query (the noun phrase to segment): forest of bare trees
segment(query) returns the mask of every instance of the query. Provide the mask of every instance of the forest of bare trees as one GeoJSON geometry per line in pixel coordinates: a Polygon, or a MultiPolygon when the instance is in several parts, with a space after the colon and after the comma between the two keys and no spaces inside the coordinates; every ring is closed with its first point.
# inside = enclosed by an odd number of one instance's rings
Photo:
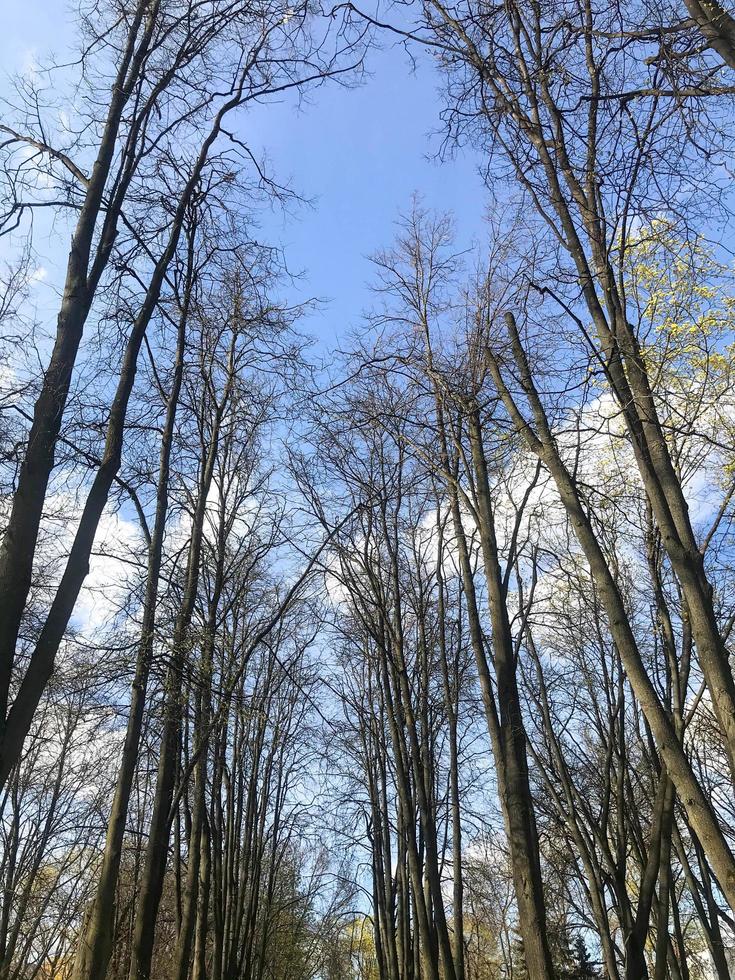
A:
{"type": "Polygon", "coordinates": [[[309,0],[80,0],[69,48],[7,79],[0,127],[0,980],[733,980],[735,973],[735,386],[735,7],[721,0],[399,0],[378,6],[309,0]],[[460,153],[477,159],[484,193],[470,202],[484,233],[467,241],[449,207],[428,207],[417,188],[363,265],[371,302],[315,345],[310,325],[330,322],[329,303],[312,299],[264,215],[278,209],[291,220],[309,189],[277,172],[252,131],[285,101],[303,111],[335,89],[371,92],[376,52],[393,51],[401,72],[429,70],[439,170],[460,153]],[[55,242],[60,273],[44,305],[34,299],[41,240],[55,242]]]}

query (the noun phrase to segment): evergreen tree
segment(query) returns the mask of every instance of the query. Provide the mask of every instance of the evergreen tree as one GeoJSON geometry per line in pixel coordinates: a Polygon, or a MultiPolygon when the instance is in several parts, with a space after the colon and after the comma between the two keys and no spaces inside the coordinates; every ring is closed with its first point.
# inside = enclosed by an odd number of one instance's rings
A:
{"type": "Polygon", "coordinates": [[[554,932],[552,939],[552,949],[555,971],[558,980],[578,980],[577,966],[575,952],[572,947],[570,931],[566,924],[561,924],[554,932]]]}
{"type": "Polygon", "coordinates": [[[584,939],[581,935],[577,935],[574,942],[574,950],[576,962],[576,971],[574,975],[574,980],[594,980],[600,976],[590,956],[584,939]]]}

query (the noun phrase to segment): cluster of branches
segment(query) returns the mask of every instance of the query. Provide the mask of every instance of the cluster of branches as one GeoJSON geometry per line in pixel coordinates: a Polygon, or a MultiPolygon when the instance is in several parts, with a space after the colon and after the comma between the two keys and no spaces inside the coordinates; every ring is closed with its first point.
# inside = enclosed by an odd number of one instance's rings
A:
{"type": "MultiPolygon", "coordinates": [[[[544,305],[529,309],[523,342],[514,319],[500,315],[517,283],[507,279],[511,240],[492,249],[489,267],[465,280],[448,221],[417,210],[405,222],[396,247],[376,257],[383,306],[373,333],[354,354],[318,442],[325,483],[362,508],[336,536],[324,569],[325,587],[333,595],[335,643],[344,677],[338,758],[353,814],[353,836],[363,827],[375,935],[370,954],[377,975],[393,977],[578,976],[701,976],[706,961],[725,979],[733,922],[726,875],[715,867],[719,849],[732,862],[732,775],[727,746],[699,659],[683,587],[673,572],[620,415],[573,338],[549,351],[549,336],[532,328],[544,305]],[[662,745],[654,723],[659,711],[673,737],[662,745]]],[[[702,411],[699,397],[713,380],[698,355],[686,394],[675,393],[679,412],[698,414],[698,431],[668,437],[679,474],[698,473],[713,452],[707,433],[722,420],[702,411]]],[[[731,563],[726,559],[729,488],[713,487],[717,499],[703,531],[707,569],[718,588],[718,619],[726,635],[732,610],[728,603],[731,563]]],[[[732,405],[730,372],[720,379],[716,401],[732,405]]],[[[656,363],[662,377],[682,368],[678,356],[656,363]]]]}
{"type": "Polygon", "coordinates": [[[2,480],[6,517],[0,557],[0,977],[328,980],[551,980],[730,979],[735,907],[735,681],[732,668],[733,306],[731,271],[705,239],[708,222],[728,222],[734,21],[719,4],[587,0],[407,3],[387,13],[231,0],[138,0],[83,9],[79,61],[22,78],[1,130],[2,232],[23,241],[0,296],[3,331],[2,480]],[[393,247],[375,257],[378,302],[367,333],[345,357],[345,376],[315,398],[294,309],[278,301],[279,256],[249,234],[257,202],[285,196],[229,121],[250,103],[359,70],[367,31],[380,30],[434,56],[445,81],[446,145],[469,140],[482,151],[493,216],[489,247],[469,258],[456,250],[450,220],[413,209],[393,247]],[[34,259],[33,235],[50,212],[73,228],[55,333],[48,340],[24,315],[34,259]],[[90,610],[89,566],[114,559],[118,581],[101,584],[99,598],[116,604],[103,631],[90,610]],[[50,108],[66,71],[75,83],[55,126],[50,108]],[[120,539],[111,559],[101,541],[110,522],[120,539]]]}
{"type": "MultiPolygon", "coordinates": [[[[369,834],[376,975],[396,977],[515,976],[520,964],[533,979],[593,974],[583,944],[593,936],[599,966],[607,977],[730,976],[735,872],[732,819],[735,701],[731,652],[732,357],[731,278],[701,237],[708,220],[728,223],[731,83],[730,15],[717,5],[566,3],[445,4],[429,1],[402,10],[400,20],[351,8],[416,50],[429,49],[446,75],[446,144],[470,141],[486,155],[485,177],[493,199],[492,245],[471,276],[460,277],[449,222],[413,211],[395,249],[377,256],[378,290],[385,302],[369,336],[349,359],[342,398],[329,422],[335,450],[326,470],[365,506],[326,572],[339,582],[350,756],[359,758],[360,810],[369,834]],[[467,886],[478,881],[471,846],[461,841],[473,819],[472,762],[458,750],[475,732],[477,713],[458,730],[474,674],[490,747],[518,940],[511,942],[496,887],[495,923],[473,932],[467,886]],[[703,519],[691,514],[696,479],[708,502],[703,519]]],[[[492,834],[486,874],[501,877],[492,834]]]]}
{"type": "Polygon", "coordinates": [[[276,95],[359,71],[364,30],[312,4],[142,0],[80,7],[78,57],[70,64],[35,69],[18,80],[0,129],[1,233],[22,244],[3,291],[3,478],[5,519],[0,560],[0,777],[3,839],[0,974],[4,977],[311,976],[342,895],[330,861],[312,837],[306,765],[313,672],[308,662],[314,624],[304,589],[314,554],[295,563],[286,551],[292,516],[270,446],[292,413],[304,346],[292,329],[299,312],[277,300],[281,258],[251,236],[257,206],[287,197],[240,135],[236,117],[276,95]],[[49,338],[25,316],[39,235],[48,234],[48,215],[72,231],[55,332],[49,338]],[[116,569],[96,594],[82,587],[97,562],[116,569]],[[103,634],[93,606],[99,601],[113,610],[110,630],[103,634]],[[105,527],[126,531],[125,539],[101,544],[105,527]]]}
{"type": "Polygon", "coordinates": [[[307,588],[309,566],[296,566],[288,551],[293,518],[283,484],[269,460],[268,444],[293,411],[292,394],[303,377],[302,341],[293,330],[294,312],[271,300],[266,291],[275,274],[269,252],[251,245],[194,268],[201,225],[186,228],[189,247],[178,272],[178,316],[160,317],[160,344],[173,342],[168,366],[158,357],[148,365],[150,392],[138,402],[138,422],[154,416],[162,422],[136,441],[137,499],[155,518],[136,538],[123,604],[106,635],[90,636],[83,623],[65,642],[63,659],[42,697],[21,756],[5,784],[3,795],[3,975],[85,977],[216,976],[301,977],[315,975],[326,941],[350,896],[338,868],[320,843],[310,809],[315,674],[309,655],[318,619],[307,588]],[[100,651],[107,650],[109,664],[99,664],[100,651]]]}

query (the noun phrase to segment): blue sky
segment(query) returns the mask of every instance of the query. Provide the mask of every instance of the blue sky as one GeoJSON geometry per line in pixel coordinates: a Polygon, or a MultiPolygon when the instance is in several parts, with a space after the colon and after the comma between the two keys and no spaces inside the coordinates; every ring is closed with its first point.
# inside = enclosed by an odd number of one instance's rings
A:
{"type": "Polygon", "coordinates": [[[293,175],[295,188],[316,199],[314,209],[303,208],[297,221],[277,225],[272,232],[283,241],[291,268],[308,270],[308,285],[314,295],[332,299],[326,311],[313,322],[323,334],[340,334],[371,300],[364,286],[372,273],[366,256],[393,240],[397,215],[410,206],[412,193],[419,192],[427,206],[456,213],[459,234],[463,242],[481,234],[485,194],[473,155],[463,152],[444,164],[433,159],[439,146],[439,137],[432,137],[438,126],[438,77],[427,64],[412,73],[403,49],[394,47],[374,52],[368,62],[373,75],[358,90],[326,85],[315,94],[315,102],[302,113],[295,113],[292,106],[272,106],[263,111],[263,139],[278,173],[293,175]]]}
{"type": "MultiPolygon", "coordinates": [[[[287,215],[278,210],[261,214],[262,238],[283,248],[291,272],[304,272],[287,299],[295,303],[314,297],[325,301],[300,327],[317,339],[319,352],[327,357],[359,322],[372,300],[367,285],[373,273],[367,256],[393,241],[398,214],[409,209],[413,193],[419,193],[428,207],[455,212],[460,243],[464,246],[482,235],[486,195],[478,171],[479,158],[463,152],[443,164],[433,159],[439,147],[438,126],[440,80],[429,61],[412,68],[403,48],[391,45],[371,51],[367,66],[370,76],[356,89],[329,83],[312,92],[308,103],[297,109],[296,98],[269,103],[239,117],[240,134],[257,153],[266,153],[275,176],[313,203],[287,215]]],[[[74,46],[73,11],[64,0],[11,0],[0,36],[0,95],[10,91],[9,77],[50,58],[66,61],[74,46]]],[[[53,333],[68,247],[69,228],[62,219],[54,225],[46,211],[35,220],[34,247],[43,276],[34,284],[31,300],[46,336],[53,333]]],[[[115,583],[124,587],[117,562],[96,556],[77,610],[77,621],[96,626],[111,612],[107,594],[115,605],[115,583]]],[[[135,531],[135,516],[125,508],[123,513],[108,517],[98,538],[98,549],[105,550],[104,540],[125,542],[135,531]]],[[[0,260],[8,255],[10,242],[0,239],[0,260]]]]}
{"type": "MultiPolygon", "coordinates": [[[[466,245],[482,235],[486,195],[477,168],[478,158],[466,150],[442,164],[433,159],[439,147],[438,128],[440,78],[428,61],[419,62],[414,72],[402,47],[390,45],[371,52],[367,65],[370,76],[361,87],[348,89],[329,83],[312,93],[310,103],[298,110],[293,99],[268,105],[240,118],[241,131],[248,141],[267,153],[275,175],[314,203],[285,218],[280,212],[262,216],[263,238],[283,247],[291,271],[304,271],[292,300],[316,297],[329,301],[304,326],[328,349],[358,321],[371,299],[366,285],[372,273],[366,256],[392,241],[396,217],[409,207],[412,194],[419,193],[428,207],[455,212],[460,242],[466,245]]],[[[63,58],[73,40],[72,11],[62,0],[15,0],[6,15],[0,42],[0,63],[3,67],[2,89],[7,89],[7,75],[53,53],[63,58]]],[[[60,273],[54,266],[64,260],[67,239],[65,233],[47,244],[36,242],[44,265],[48,270],[46,287],[52,289],[60,273]]],[[[52,314],[53,297],[48,295],[48,313],[52,314]]],[[[40,308],[46,310],[46,302],[38,296],[40,308]]]]}

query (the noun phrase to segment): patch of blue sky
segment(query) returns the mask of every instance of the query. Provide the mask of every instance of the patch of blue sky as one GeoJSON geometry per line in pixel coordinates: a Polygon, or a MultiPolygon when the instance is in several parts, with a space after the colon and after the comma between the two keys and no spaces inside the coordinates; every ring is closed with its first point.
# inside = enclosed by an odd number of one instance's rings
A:
{"type": "MultiPolygon", "coordinates": [[[[410,208],[412,195],[418,194],[427,208],[453,212],[460,246],[482,239],[486,194],[479,170],[480,156],[467,148],[441,162],[436,158],[441,144],[439,113],[441,79],[429,60],[420,58],[412,66],[402,46],[389,43],[368,52],[366,80],[355,88],[328,82],[312,92],[307,102],[299,104],[297,94],[270,100],[237,117],[237,131],[257,156],[266,155],[273,176],[311,203],[287,209],[262,210],[259,219],[263,242],[282,248],[289,270],[298,275],[285,298],[294,303],[317,297],[321,302],[309,315],[302,329],[314,336],[323,353],[333,348],[371,304],[369,255],[392,242],[395,219],[410,208]]],[[[11,4],[0,41],[0,62],[4,67],[0,95],[10,93],[9,76],[29,72],[52,56],[66,61],[75,43],[72,10],[61,0],[29,0],[11,4]]],[[[68,235],[64,221],[51,222],[43,216],[36,224],[35,248],[40,278],[33,295],[40,319],[52,329],[56,300],[65,265],[68,235]]],[[[4,243],[0,259],[9,255],[4,243]]]]}

